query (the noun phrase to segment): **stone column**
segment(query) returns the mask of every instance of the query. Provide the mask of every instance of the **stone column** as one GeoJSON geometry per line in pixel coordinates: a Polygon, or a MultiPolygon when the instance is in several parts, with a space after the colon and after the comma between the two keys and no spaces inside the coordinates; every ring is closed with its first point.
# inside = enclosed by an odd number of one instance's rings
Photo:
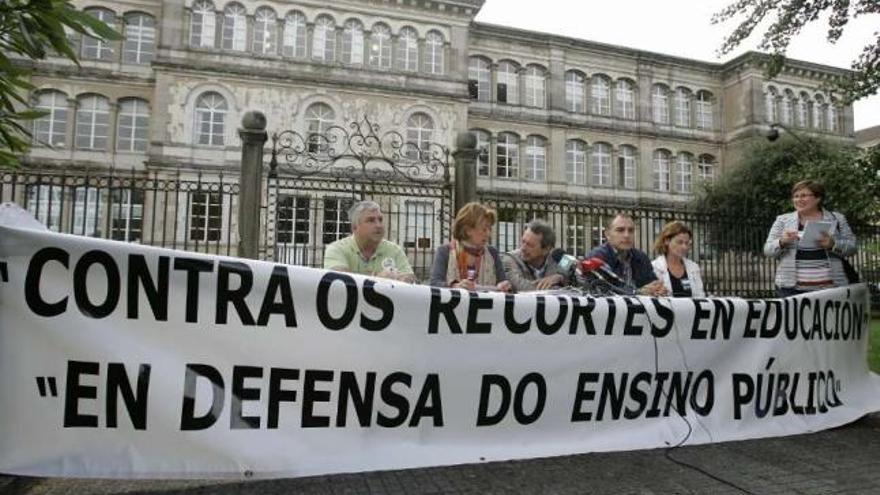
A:
{"type": "Polygon", "coordinates": [[[255,111],[246,113],[242,120],[242,128],[238,130],[242,145],[242,155],[240,175],[240,187],[238,221],[239,236],[238,257],[257,259],[259,250],[260,216],[260,194],[262,189],[263,147],[268,138],[266,131],[266,118],[262,113],[255,111]]]}
{"type": "Polygon", "coordinates": [[[454,190],[455,195],[454,200],[454,210],[453,215],[466,203],[477,200],[476,185],[476,160],[478,152],[476,148],[476,136],[470,132],[462,132],[458,134],[456,141],[456,149],[453,155],[455,165],[454,190]]]}

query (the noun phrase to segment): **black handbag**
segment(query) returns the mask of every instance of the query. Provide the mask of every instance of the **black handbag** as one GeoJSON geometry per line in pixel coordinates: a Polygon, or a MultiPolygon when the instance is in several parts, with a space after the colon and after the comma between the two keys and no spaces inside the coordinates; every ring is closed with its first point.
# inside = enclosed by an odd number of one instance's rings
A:
{"type": "MultiPolygon", "coordinates": [[[[856,284],[860,282],[860,275],[854,267],[847,258],[841,256],[839,258],[841,262],[844,272],[849,284],[856,284]]],[[[837,230],[840,235],[840,219],[836,217],[837,223],[837,230]]]]}
{"type": "Polygon", "coordinates": [[[845,258],[841,257],[840,259],[847,279],[850,284],[856,284],[860,282],[860,278],[859,274],[850,262],[845,258]]]}

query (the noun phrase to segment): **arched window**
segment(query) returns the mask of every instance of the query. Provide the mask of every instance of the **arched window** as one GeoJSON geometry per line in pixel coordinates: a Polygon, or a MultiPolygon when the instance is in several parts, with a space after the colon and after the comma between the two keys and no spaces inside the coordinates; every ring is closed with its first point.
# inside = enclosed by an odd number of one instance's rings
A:
{"type": "Polygon", "coordinates": [[[301,58],[306,56],[306,19],[304,14],[295,11],[288,13],[285,17],[285,21],[283,30],[282,51],[284,56],[301,58]]]}
{"type": "Polygon", "coordinates": [[[586,183],[586,142],[575,139],[573,140],[568,140],[566,144],[566,180],[569,184],[582,185],[586,183]]]}
{"type": "Polygon", "coordinates": [[[229,50],[242,51],[246,50],[247,30],[247,13],[245,9],[241,4],[233,3],[227,6],[224,10],[222,36],[222,48],[229,50]]]}
{"type": "Polygon", "coordinates": [[[524,80],[525,98],[524,105],[533,107],[544,108],[545,104],[545,73],[543,68],[535,65],[530,65],[525,72],[524,80]]]}
{"type": "Polygon", "coordinates": [[[364,33],[362,24],[357,19],[351,19],[346,22],[343,29],[342,44],[342,59],[344,63],[356,65],[363,64],[364,50],[364,33]]]}
{"type": "Polygon", "coordinates": [[[123,62],[138,64],[149,64],[153,57],[155,48],[155,19],[151,16],[139,13],[127,14],[124,18],[124,30],[125,40],[123,44],[123,62]]]}
{"type": "Polygon", "coordinates": [[[97,95],[79,97],[77,104],[75,140],[76,148],[80,149],[107,150],[107,145],[110,110],[107,98],[97,95]]]}
{"type": "Polygon", "coordinates": [[[424,57],[425,71],[430,74],[444,74],[444,38],[442,34],[436,31],[429,31],[426,36],[425,43],[425,55],[424,57]]]}
{"type": "Polygon", "coordinates": [[[190,45],[194,47],[202,47],[213,48],[215,45],[215,36],[216,14],[214,6],[210,1],[204,0],[200,0],[193,4],[191,15],[190,30],[190,45]]]}
{"type": "Polygon", "coordinates": [[[591,157],[592,185],[597,186],[608,187],[612,185],[611,180],[611,145],[604,143],[595,143],[592,147],[591,157]]]}
{"type": "Polygon", "coordinates": [[[377,24],[372,27],[370,46],[370,56],[369,61],[370,65],[374,67],[386,69],[391,67],[391,31],[385,24],[377,24]]]}
{"type": "Polygon", "coordinates": [[[780,113],[780,120],[782,124],[789,125],[793,124],[793,106],[794,96],[791,90],[784,90],[782,96],[779,109],[780,113]]]}
{"type": "Polygon", "coordinates": [[[526,151],[526,180],[541,181],[546,180],[546,147],[544,138],[539,136],[529,136],[527,140],[526,151]]]}
{"type": "Polygon", "coordinates": [[[691,193],[692,189],[693,157],[690,153],[679,153],[676,161],[675,174],[676,191],[683,193],[691,193]]]}
{"type": "Polygon", "coordinates": [[[335,59],[335,22],[330,16],[322,15],[316,19],[313,31],[312,48],[312,57],[323,62],[333,62],[335,59]]]}
{"type": "Polygon", "coordinates": [[[824,98],[820,93],[814,96],[813,111],[813,128],[819,130],[825,130],[825,126],[827,122],[826,111],[826,107],[824,98]]]}
{"type": "Polygon", "coordinates": [[[591,113],[598,115],[610,115],[611,111],[610,86],[609,80],[605,76],[597,75],[593,75],[591,82],[591,113]]]}
{"type": "Polygon", "coordinates": [[[660,149],[654,151],[653,158],[653,189],[657,191],[670,191],[670,153],[666,150],[660,149]]]}
{"type": "Polygon", "coordinates": [[[490,174],[490,135],[488,132],[481,130],[473,130],[476,140],[477,159],[476,162],[478,176],[484,176],[488,177],[490,174]]]}
{"type": "Polygon", "coordinates": [[[519,72],[519,68],[515,63],[508,61],[503,61],[498,64],[496,75],[496,98],[499,103],[506,103],[514,105],[519,104],[519,87],[518,82],[519,72]]]}
{"type": "Polygon", "coordinates": [[[267,7],[261,7],[256,10],[254,17],[253,42],[253,51],[258,54],[269,54],[276,53],[277,49],[277,17],[274,11],[267,7]]]}
{"type": "Polygon", "coordinates": [[[315,153],[322,151],[323,146],[328,142],[328,138],[327,134],[330,126],[335,122],[335,113],[331,107],[324,103],[314,103],[308,107],[305,113],[305,120],[309,143],[309,152],[315,153]]]}
{"type": "Polygon", "coordinates": [[[681,127],[691,127],[691,92],[686,88],[680,87],[676,89],[675,98],[675,125],[681,127]]]}
{"type": "Polygon", "coordinates": [[[714,126],[713,117],[713,105],[714,99],[711,92],[704,90],[699,90],[696,95],[696,128],[704,130],[712,130],[714,126]]]}
{"type": "Polygon", "coordinates": [[[36,101],[35,107],[48,113],[34,121],[34,137],[36,141],[57,147],[65,147],[66,143],[68,112],[68,102],[65,94],[59,91],[49,90],[38,93],[36,101]]]}
{"type": "Polygon", "coordinates": [[[518,176],[519,154],[519,141],[517,136],[511,133],[502,133],[498,135],[496,146],[496,176],[504,178],[514,178],[518,176]]]}
{"type": "Polygon", "coordinates": [[[619,79],[616,84],[616,110],[617,116],[626,119],[635,119],[635,92],[633,83],[631,81],[624,79],[619,79]]]}
{"type": "Polygon", "coordinates": [[[408,147],[406,155],[411,159],[417,159],[430,156],[430,145],[433,140],[434,123],[430,116],[424,113],[418,112],[412,114],[407,121],[407,139],[408,147]]]}
{"type": "Polygon", "coordinates": [[[765,115],[767,122],[773,123],[778,122],[778,110],[777,105],[778,93],[775,87],[770,86],[765,90],[765,115]]]}
{"type": "MultiPolygon", "coordinates": [[[[83,35],[81,55],[83,59],[113,60],[114,56],[113,50],[108,42],[88,35],[83,35]]],[[[112,28],[116,21],[116,16],[114,12],[110,10],[102,8],[89,8],[84,11],[112,28]]]]}
{"type": "Polygon", "coordinates": [[[479,101],[490,101],[491,95],[491,75],[488,61],[480,57],[471,57],[469,60],[469,91],[471,99],[479,101]]]}
{"type": "Polygon", "coordinates": [[[715,174],[715,157],[705,154],[699,157],[698,166],[698,173],[701,181],[710,181],[714,180],[715,174]]]}
{"type": "Polygon", "coordinates": [[[655,84],[652,89],[652,106],[653,122],[660,124],[670,124],[669,99],[669,88],[661,84],[655,84]]]}
{"type": "Polygon", "coordinates": [[[228,106],[225,98],[218,93],[214,92],[206,92],[198,97],[195,108],[195,143],[200,145],[221,146],[225,145],[225,122],[228,110],[228,106]]]}
{"type": "Polygon", "coordinates": [[[805,92],[801,92],[799,96],[797,108],[798,109],[797,114],[798,120],[797,125],[803,128],[808,128],[810,125],[811,103],[809,95],[805,92]]]}
{"type": "Polygon", "coordinates": [[[418,71],[418,35],[414,28],[408,27],[404,27],[400,32],[398,36],[398,69],[406,71],[418,71]]]}
{"type": "Polygon", "coordinates": [[[585,79],[583,75],[576,71],[571,70],[566,72],[565,77],[565,93],[566,109],[571,112],[581,113],[585,113],[585,79]]]}
{"type": "Polygon", "coordinates": [[[828,123],[827,130],[830,132],[838,132],[840,126],[838,121],[840,113],[839,108],[836,102],[832,100],[828,106],[828,123]]]}
{"type": "Polygon", "coordinates": [[[145,100],[134,98],[129,98],[120,101],[117,123],[117,132],[116,149],[122,151],[141,152],[146,151],[148,142],[149,111],[148,104],[145,100]]]}
{"type": "Polygon", "coordinates": [[[628,145],[624,145],[619,148],[618,165],[618,186],[627,189],[636,189],[637,153],[634,147],[628,145]]]}

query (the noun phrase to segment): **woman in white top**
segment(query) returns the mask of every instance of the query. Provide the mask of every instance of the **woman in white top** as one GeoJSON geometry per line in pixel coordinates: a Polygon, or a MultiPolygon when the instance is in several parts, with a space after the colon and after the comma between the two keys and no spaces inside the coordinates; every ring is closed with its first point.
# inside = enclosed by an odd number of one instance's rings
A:
{"type": "Polygon", "coordinates": [[[675,221],[667,224],[661,232],[655,243],[655,252],[659,255],[652,263],[657,278],[662,281],[668,292],[674,297],[705,297],[700,269],[698,265],[687,257],[692,241],[692,232],[683,222],[675,221]]]}

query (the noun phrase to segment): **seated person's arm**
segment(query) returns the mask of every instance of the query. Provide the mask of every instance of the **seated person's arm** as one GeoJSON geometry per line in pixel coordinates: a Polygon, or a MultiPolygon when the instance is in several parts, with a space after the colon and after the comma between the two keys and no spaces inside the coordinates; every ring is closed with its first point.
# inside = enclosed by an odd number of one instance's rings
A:
{"type": "Polygon", "coordinates": [[[374,276],[396,280],[408,283],[415,283],[416,281],[415,275],[405,254],[402,249],[398,249],[394,254],[394,260],[396,269],[386,269],[374,275],[374,276]]]}
{"type": "Polygon", "coordinates": [[[429,285],[437,287],[448,287],[447,274],[448,265],[450,253],[448,246],[441,246],[436,249],[434,259],[432,264],[429,285]]]}
{"type": "Polygon", "coordinates": [[[503,254],[501,259],[505,274],[513,289],[518,292],[532,291],[536,289],[536,281],[526,279],[523,275],[519,265],[513,255],[509,253],[503,254]]]}

